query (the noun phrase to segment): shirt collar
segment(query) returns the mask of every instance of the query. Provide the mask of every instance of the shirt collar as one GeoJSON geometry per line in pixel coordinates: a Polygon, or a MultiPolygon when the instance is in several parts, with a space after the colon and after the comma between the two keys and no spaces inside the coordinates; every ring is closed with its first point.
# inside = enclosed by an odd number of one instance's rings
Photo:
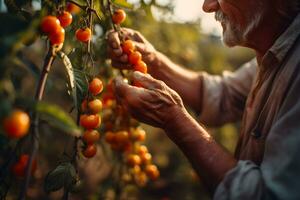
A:
{"type": "Polygon", "coordinates": [[[273,54],[272,57],[275,57],[278,63],[281,63],[289,50],[290,50],[293,45],[300,34],[300,14],[298,14],[293,21],[286,31],[282,33],[269,50],[266,55],[266,57],[271,54],[273,54]]]}

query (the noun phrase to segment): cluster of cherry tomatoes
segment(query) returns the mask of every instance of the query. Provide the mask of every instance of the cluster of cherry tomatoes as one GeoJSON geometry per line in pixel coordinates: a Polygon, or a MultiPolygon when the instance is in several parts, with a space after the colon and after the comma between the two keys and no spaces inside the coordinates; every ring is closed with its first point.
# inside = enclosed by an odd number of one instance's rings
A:
{"type": "MultiPolygon", "coordinates": [[[[126,183],[134,183],[139,186],[145,186],[149,179],[154,180],[158,179],[160,173],[156,165],[152,164],[152,156],[149,152],[147,147],[141,143],[145,141],[146,137],[146,133],[137,123],[132,120],[127,119],[131,117],[126,114],[124,110],[116,105],[113,96],[108,88],[106,93],[103,95],[103,99],[110,108],[105,107],[114,111],[103,116],[103,121],[105,125],[105,141],[110,145],[111,149],[121,154],[124,168],[122,172],[121,180],[126,183]],[[110,122],[114,120],[114,124],[110,122]]],[[[147,73],[147,67],[146,63],[142,61],[142,54],[137,50],[133,41],[129,39],[125,40],[121,40],[122,51],[128,56],[128,62],[132,67],[132,69],[143,73],[147,73]]],[[[121,9],[117,9],[112,16],[112,22],[117,25],[120,25],[126,18],[126,13],[121,9]]],[[[136,86],[140,85],[137,83],[132,83],[136,86]]]]}
{"type": "Polygon", "coordinates": [[[147,183],[148,177],[152,180],[156,180],[160,174],[158,169],[152,162],[152,156],[149,152],[147,146],[140,144],[146,139],[146,132],[140,127],[134,128],[136,127],[131,127],[129,131],[122,130],[114,132],[110,131],[106,132],[105,137],[106,142],[110,145],[112,150],[116,151],[122,154],[123,162],[126,166],[126,170],[122,172],[122,180],[127,183],[135,182],[138,186],[143,186],[147,183]]]}
{"type": "MultiPolygon", "coordinates": [[[[8,116],[4,118],[2,126],[4,131],[7,136],[8,137],[12,139],[19,139],[23,137],[28,133],[30,126],[30,119],[29,115],[25,112],[19,109],[14,109],[8,116]]],[[[28,154],[21,154],[17,162],[12,165],[11,170],[11,171],[15,176],[20,178],[24,177],[27,164],[28,164],[29,156],[28,154]]],[[[32,174],[35,170],[37,165],[35,159],[33,162],[32,169],[32,174]]]]}
{"type": "MultiPolygon", "coordinates": [[[[142,54],[138,51],[136,49],[133,41],[129,39],[123,41],[121,45],[124,54],[125,53],[126,53],[128,57],[128,63],[132,65],[134,70],[137,71],[139,71],[143,73],[147,73],[147,67],[146,63],[142,61],[142,54]]],[[[124,10],[120,9],[119,9],[115,11],[112,17],[112,19],[113,23],[118,24],[118,25],[125,21],[126,17],[126,14],[124,10]]]]}
{"type": "Polygon", "coordinates": [[[72,14],[67,11],[62,11],[58,16],[54,16],[50,15],[46,16],[42,19],[41,25],[41,29],[49,38],[51,45],[62,45],[65,39],[65,32],[64,28],[68,26],[72,23],[72,14]]]}
{"type": "MultiPolygon", "coordinates": [[[[62,45],[65,39],[65,32],[64,28],[68,26],[72,23],[72,13],[77,14],[80,10],[80,8],[75,5],[71,3],[69,3],[68,2],[66,11],[62,11],[58,16],[54,16],[50,15],[46,16],[42,19],[41,25],[41,29],[44,33],[48,35],[51,45],[62,45]]],[[[84,28],[80,28],[76,31],[75,35],[76,39],[80,41],[85,43],[91,40],[91,29],[87,27],[84,28]]]]}
{"type": "Polygon", "coordinates": [[[100,139],[100,134],[96,129],[100,127],[101,123],[101,118],[99,114],[99,113],[102,109],[102,104],[101,100],[97,97],[102,91],[103,90],[103,86],[102,81],[98,78],[93,78],[90,82],[88,87],[89,93],[88,97],[82,102],[81,106],[81,110],[83,114],[81,114],[80,119],[80,124],[84,129],[85,127],[85,131],[82,137],[82,141],[84,142],[84,146],[82,151],[83,155],[87,158],[91,158],[92,157],[96,154],[97,150],[95,143],[100,139]]]}

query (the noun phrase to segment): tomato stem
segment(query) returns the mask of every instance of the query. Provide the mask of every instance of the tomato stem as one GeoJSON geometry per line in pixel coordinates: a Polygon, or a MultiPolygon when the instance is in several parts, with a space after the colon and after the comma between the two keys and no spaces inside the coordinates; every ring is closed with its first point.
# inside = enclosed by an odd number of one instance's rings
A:
{"type": "MultiPolygon", "coordinates": [[[[32,145],[29,160],[26,167],[25,174],[25,179],[18,199],[20,200],[24,200],[26,195],[26,192],[28,188],[30,180],[31,174],[31,170],[33,161],[36,156],[39,146],[39,126],[38,128],[39,117],[38,113],[35,112],[33,115],[33,122],[31,126],[33,131],[31,137],[32,141],[32,145]]],[[[41,101],[44,94],[47,79],[52,65],[56,57],[56,54],[57,48],[53,46],[50,46],[50,47],[44,61],[43,69],[39,80],[35,96],[35,100],[37,101],[41,101]]]]}

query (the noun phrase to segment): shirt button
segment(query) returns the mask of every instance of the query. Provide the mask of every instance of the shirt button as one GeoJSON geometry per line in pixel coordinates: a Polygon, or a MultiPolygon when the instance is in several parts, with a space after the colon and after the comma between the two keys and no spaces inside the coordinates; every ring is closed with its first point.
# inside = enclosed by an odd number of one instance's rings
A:
{"type": "Polygon", "coordinates": [[[257,139],[261,137],[261,133],[259,131],[255,130],[251,132],[251,135],[256,139],[257,139]]]}

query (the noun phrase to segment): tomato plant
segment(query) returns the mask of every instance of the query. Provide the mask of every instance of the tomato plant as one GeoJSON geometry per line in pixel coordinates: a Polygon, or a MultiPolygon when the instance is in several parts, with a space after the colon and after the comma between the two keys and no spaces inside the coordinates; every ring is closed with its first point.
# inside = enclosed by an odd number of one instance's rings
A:
{"type": "MultiPolygon", "coordinates": [[[[123,38],[120,24],[124,23],[126,18],[125,8],[129,10],[132,6],[125,1],[98,1],[94,0],[80,1],[63,0],[59,1],[42,0],[40,6],[35,8],[30,0],[20,3],[14,0],[5,2],[8,9],[8,15],[9,19],[19,20],[20,25],[17,29],[16,38],[22,33],[26,35],[13,44],[6,55],[8,59],[0,60],[16,65],[20,63],[18,56],[27,61],[24,65],[35,73],[28,82],[25,78],[22,83],[35,83],[35,87],[28,85],[28,93],[22,97],[10,94],[11,84],[17,91],[17,86],[12,84],[6,77],[0,80],[9,89],[0,89],[1,102],[7,109],[0,112],[1,128],[1,134],[7,141],[7,154],[1,163],[0,184],[0,197],[4,199],[11,188],[14,198],[25,199],[31,185],[32,180],[39,181],[43,176],[45,195],[63,189],[62,197],[66,199],[76,188],[80,188],[79,181],[86,178],[79,173],[81,166],[102,156],[112,164],[109,175],[113,181],[107,182],[119,198],[126,193],[126,186],[131,185],[137,187],[146,185],[149,180],[156,180],[160,174],[153,163],[152,156],[144,144],[147,135],[139,123],[135,120],[121,107],[117,103],[113,92],[112,79],[117,75],[121,75],[131,84],[130,73],[134,70],[146,72],[147,65],[143,63],[141,53],[137,51],[132,40],[123,38]],[[106,48],[105,33],[113,28],[121,39],[121,45],[124,52],[129,55],[129,63],[133,66],[131,70],[121,71],[113,69],[105,55],[95,53],[97,48],[106,48]],[[25,59],[33,52],[26,45],[38,45],[40,59],[43,55],[43,63],[41,68],[25,59]],[[57,158],[57,162],[50,162],[38,154],[45,155],[44,150],[50,148],[56,153],[46,152],[57,158]],[[54,82],[62,83],[59,88],[61,93],[50,93],[54,82]],[[68,94],[68,101],[64,104],[54,103],[64,94],[68,94]],[[64,149],[56,148],[57,142],[63,143],[61,135],[55,132],[64,133],[65,145],[61,145],[64,149]],[[59,76],[54,74],[54,70],[62,70],[59,76]],[[48,135],[52,135],[56,138],[48,141],[48,135]],[[98,34],[100,25],[105,32],[98,34]],[[20,56],[23,49],[29,54],[20,56]],[[44,166],[49,162],[49,167],[44,166]],[[43,170],[49,172],[43,174],[43,170]],[[13,56],[18,58],[14,61],[13,56]]],[[[15,71],[7,70],[4,74],[14,73],[15,71]]]]}

